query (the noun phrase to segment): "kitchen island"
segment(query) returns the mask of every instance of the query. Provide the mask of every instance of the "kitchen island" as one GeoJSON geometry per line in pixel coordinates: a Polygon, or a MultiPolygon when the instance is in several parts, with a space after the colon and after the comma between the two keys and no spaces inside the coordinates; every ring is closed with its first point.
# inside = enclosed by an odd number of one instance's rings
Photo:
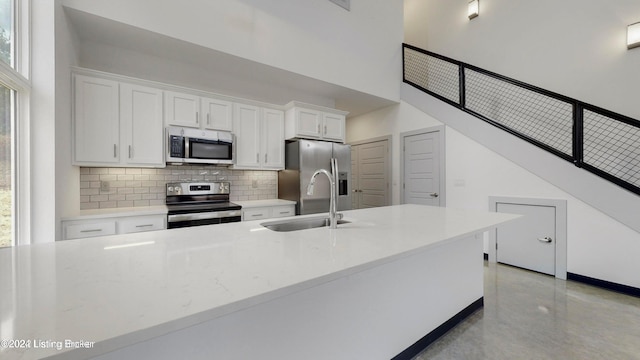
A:
{"type": "Polygon", "coordinates": [[[4,341],[0,354],[2,359],[87,359],[253,359],[391,359],[462,311],[481,306],[483,295],[482,233],[518,216],[413,205],[401,205],[344,212],[346,222],[333,231],[327,227],[288,232],[273,232],[255,221],[65,241],[0,250],[1,337],[4,341]]]}

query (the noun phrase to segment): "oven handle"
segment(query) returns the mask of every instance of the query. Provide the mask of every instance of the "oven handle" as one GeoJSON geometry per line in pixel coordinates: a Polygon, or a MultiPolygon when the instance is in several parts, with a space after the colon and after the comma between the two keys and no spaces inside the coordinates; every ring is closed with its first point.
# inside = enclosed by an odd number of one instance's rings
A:
{"type": "Polygon", "coordinates": [[[167,222],[176,222],[198,220],[202,220],[220,218],[225,218],[230,217],[241,216],[241,210],[233,210],[229,211],[202,212],[196,213],[182,214],[168,215],[167,222]]]}

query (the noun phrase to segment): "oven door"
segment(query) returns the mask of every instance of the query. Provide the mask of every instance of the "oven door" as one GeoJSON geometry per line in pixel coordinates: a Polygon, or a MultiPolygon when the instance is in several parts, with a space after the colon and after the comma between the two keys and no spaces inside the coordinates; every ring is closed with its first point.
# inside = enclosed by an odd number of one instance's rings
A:
{"type": "Polygon", "coordinates": [[[226,164],[233,164],[233,141],[212,140],[197,138],[187,138],[185,142],[185,148],[187,155],[187,161],[226,164]]]}
{"type": "Polygon", "coordinates": [[[177,228],[205,225],[217,224],[241,221],[241,210],[229,210],[227,211],[219,211],[203,212],[189,213],[173,214],[169,213],[167,219],[167,225],[168,229],[177,228]]]}

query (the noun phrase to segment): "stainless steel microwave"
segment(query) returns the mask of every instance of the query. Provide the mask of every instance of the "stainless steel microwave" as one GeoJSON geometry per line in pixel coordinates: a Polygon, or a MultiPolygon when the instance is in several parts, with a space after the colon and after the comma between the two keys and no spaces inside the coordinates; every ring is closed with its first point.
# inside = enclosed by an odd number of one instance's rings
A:
{"type": "Polygon", "coordinates": [[[218,131],[204,130],[192,128],[171,126],[166,128],[167,142],[168,140],[166,162],[170,164],[182,164],[187,163],[228,165],[233,164],[234,144],[234,137],[232,133],[224,131],[218,131]]]}

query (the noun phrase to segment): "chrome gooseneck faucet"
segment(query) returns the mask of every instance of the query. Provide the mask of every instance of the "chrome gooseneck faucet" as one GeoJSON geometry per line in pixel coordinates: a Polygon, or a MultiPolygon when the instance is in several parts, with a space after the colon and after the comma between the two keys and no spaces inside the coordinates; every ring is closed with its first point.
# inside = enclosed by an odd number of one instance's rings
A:
{"type": "Polygon", "coordinates": [[[337,229],[337,220],[341,217],[337,212],[337,181],[338,167],[336,158],[331,158],[331,173],[324,169],[320,169],[316,170],[312,176],[309,184],[307,190],[307,195],[312,195],[314,191],[314,186],[317,175],[321,173],[325,174],[328,178],[330,183],[331,190],[330,191],[330,207],[329,211],[330,215],[330,229],[337,229]]]}

